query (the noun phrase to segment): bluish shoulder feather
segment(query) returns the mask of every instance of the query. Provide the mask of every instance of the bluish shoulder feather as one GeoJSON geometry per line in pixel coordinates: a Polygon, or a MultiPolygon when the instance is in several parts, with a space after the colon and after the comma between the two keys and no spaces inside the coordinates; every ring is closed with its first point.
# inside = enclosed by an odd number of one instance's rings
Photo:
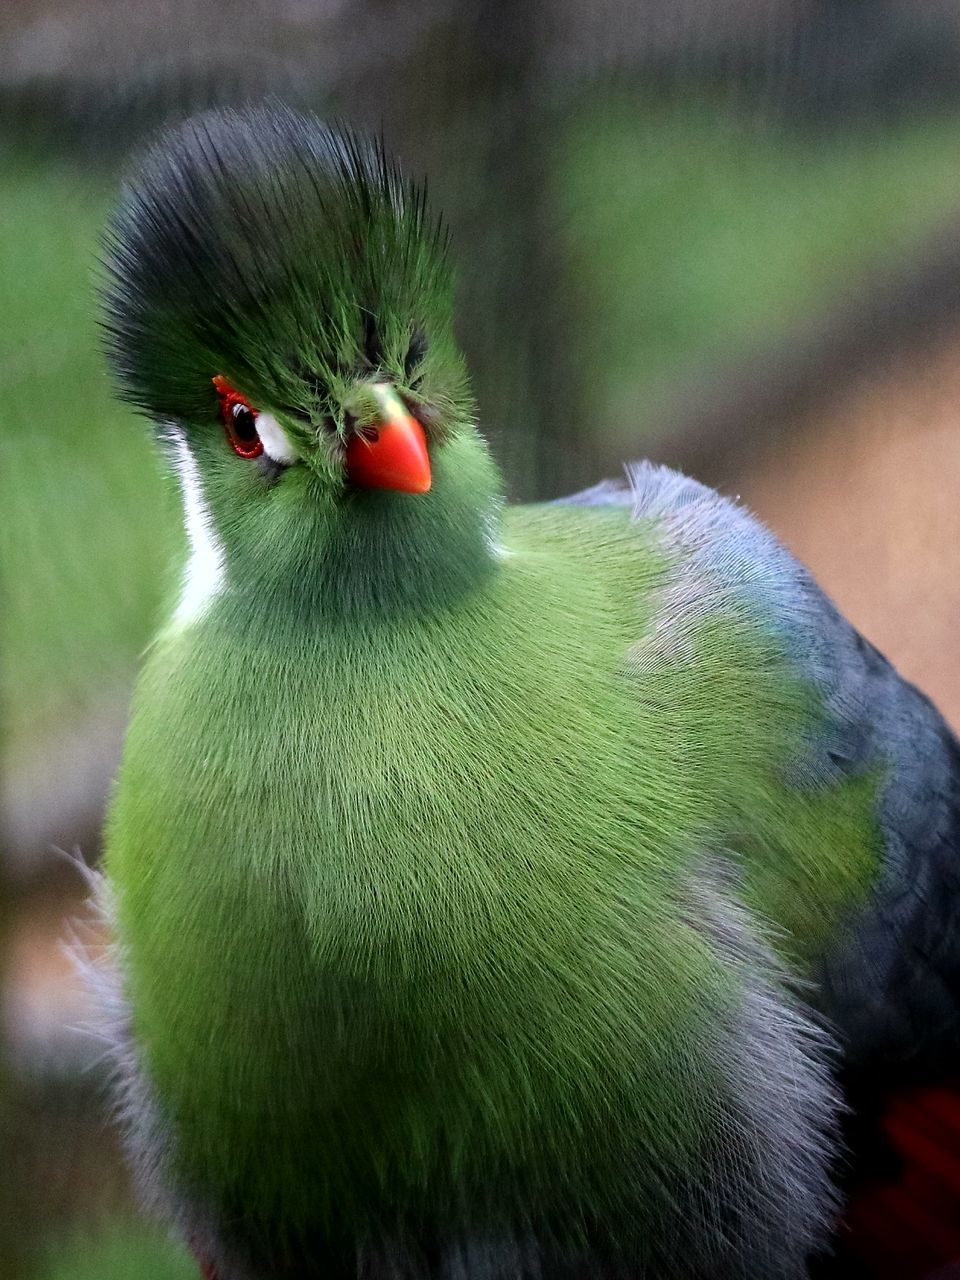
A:
{"type": "Polygon", "coordinates": [[[849,1071],[864,1063],[891,1076],[935,1077],[960,1048],[960,744],[935,707],[847,622],[802,565],[743,507],[675,471],[643,462],[628,468],[629,483],[605,482],[567,500],[583,505],[633,504],[636,518],[658,522],[681,555],[681,572],[692,582],[709,583],[711,607],[726,602],[772,630],[796,672],[816,689],[823,713],[821,731],[791,768],[788,784],[806,789],[874,770],[880,778],[878,821],[883,841],[883,868],[871,894],[822,959],[818,979],[823,1006],[844,1041],[849,1071]]]}

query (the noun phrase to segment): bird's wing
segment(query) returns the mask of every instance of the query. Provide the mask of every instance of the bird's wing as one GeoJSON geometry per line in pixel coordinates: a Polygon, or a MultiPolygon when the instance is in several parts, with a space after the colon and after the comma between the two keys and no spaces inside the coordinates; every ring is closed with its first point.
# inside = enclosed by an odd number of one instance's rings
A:
{"type": "Polygon", "coordinates": [[[701,612],[719,603],[748,614],[752,621],[775,632],[780,648],[801,678],[815,689],[822,713],[818,732],[790,772],[789,784],[801,788],[823,788],[850,776],[877,776],[876,819],[883,843],[881,872],[868,899],[824,958],[820,978],[826,1010],[844,1038],[851,1062],[885,1062],[925,1073],[960,1051],[960,743],[933,705],[844,619],[801,564],[744,508],[670,469],[641,462],[628,468],[628,481],[607,481],[560,501],[580,505],[632,505],[638,519],[655,522],[679,551],[681,570],[696,586],[675,595],[677,612],[689,608],[693,589],[710,596],[695,605],[701,612]]]}
{"type": "MultiPolygon", "coordinates": [[[[785,783],[803,789],[825,789],[847,778],[876,777],[875,820],[882,847],[879,872],[868,894],[819,956],[814,973],[816,996],[843,1044],[846,1095],[861,1117],[851,1132],[853,1189],[839,1246],[837,1275],[865,1265],[865,1276],[917,1277],[960,1256],[960,1044],[960,743],[933,705],[847,622],[806,571],[745,509],[667,468],[640,464],[629,469],[629,483],[605,482],[562,501],[579,505],[633,505],[638,520],[654,521],[680,551],[681,570],[712,594],[700,612],[720,602],[744,611],[759,625],[773,630],[789,663],[816,693],[823,718],[785,783]]],[[[692,588],[675,594],[677,612],[689,607],[692,588]]]]}

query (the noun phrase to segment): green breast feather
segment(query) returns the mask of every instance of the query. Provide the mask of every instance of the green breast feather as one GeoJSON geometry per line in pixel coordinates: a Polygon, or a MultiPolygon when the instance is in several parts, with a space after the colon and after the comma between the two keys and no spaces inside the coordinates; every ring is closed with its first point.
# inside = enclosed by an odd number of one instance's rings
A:
{"type": "Polygon", "coordinates": [[[719,849],[742,864],[744,897],[778,927],[777,944],[799,956],[871,874],[874,839],[870,780],[805,793],[784,782],[792,760],[818,725],[814,691],[800,683],[757,618],[690,600],[690,617],[664,617],[663,604],[684,578],[679,549],[625,512],[552,507],[509,512],[499,568],[452,610],[291,631],[230,601],[153,652],[143,678],[112,819],[109,870],[120,891],[120,925],[128,947],[136,1032],[158,1092],[181,1134],[184,1175],[241,1203],[290,1220],[349,1214],[374,1185],[413,1203],[424,1188],[486,1186],[492,1168],[533,1195],[578,1170],[589,1134],[654,1144],[669,1167],[696,1137],[697,1026],[707,1004],[729,997],[715,958],[682,919],[686,881],[719,849]]]}

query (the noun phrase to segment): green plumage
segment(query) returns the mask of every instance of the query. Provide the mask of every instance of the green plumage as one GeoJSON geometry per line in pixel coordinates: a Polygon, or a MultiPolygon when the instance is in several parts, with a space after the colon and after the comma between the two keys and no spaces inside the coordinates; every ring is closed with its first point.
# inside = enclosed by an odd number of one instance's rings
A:
{"type": "Polygon", "coordinates": [[[637,505],[502,507],[498,477],[478,433],[454,347],[442,245],[393,169],[352,142],[343,153],[316,122],[275,110],[193,123],[153,156],[114,224],[109,301],[115,358],[130,393],[193,458],[225,564],[217,591],[158,638],[144,666],[110,819],[107,868],[115,893],[136,1088],[133,1144],[176,1202],[180,1221],[227,1280],[235,1276],[797,1276],[829,1225],[834,1113],[822,1036],[798,1009],[780,963],[805,979],[878,874],[882,849],[879,798],[891,771],[878,755],[846,768],[818,745],[834,731],[828,682],[803,641],[811,610],[802,573],[747,517],[698,488],[650,473],[639,479],[637,505]],[[423,412],[434,484],[425,496],[346,487],[338,440],[372,367],[423,412]],[[223,372],[295,441],[299,462],[266,470],[229,452],[209,382],[223,372]],[[413,334],[427,344],[415,381],[403,366],[413,334]]]}
{"type": "MultiPolygon", "coordinates": [[[[241,588],[206,620],[155,649],[143,675],[111,824],[109,874],[119,889],[137,1039],[180,1145],[179,1168],[192,1188],[217,1188],[232,1216],[362,1231],[371,1198],[399,1214],[448,1216],[469,1209],[508,1231],[515,1206],[541,1202],[565,1216],[628,1193],[655,1207],[643,1168],[622,1185],[638,1145],[658,1173],[689,1160],[721,1110],[701,1036],[737,994],[715,955],[684,918],[697,862],[720,848],[746,850],[748,895],[792,921],[828,923],[870,865],[870,792],[862,786],[778,803],[776,779],[797,748],[805,695],[775,654],[732,617],[711,619],[689,636],[698,656],[651,680],[630,672],[630,652],[653,626],[652,606],[669,570],[669,550],[626,515],[559,507],[511,511],[503,534],[506,558],[459,598],[344,617],[321,596],[306,610],[302,581],[277,582],[270,602],[241,588]],[[767,675],[762,687],[730,674],[737,669],[767,675]],[[849,868],[830,857],[836,847],[855,855],[849,868]]],[[[357,536],[357,562],[374,562],[357,536]]]]}

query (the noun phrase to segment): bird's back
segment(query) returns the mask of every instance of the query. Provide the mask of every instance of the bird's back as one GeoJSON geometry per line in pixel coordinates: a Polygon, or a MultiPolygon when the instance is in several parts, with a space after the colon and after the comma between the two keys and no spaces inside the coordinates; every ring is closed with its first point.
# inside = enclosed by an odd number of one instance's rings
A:
{"type": "MultiPolygon", "coordinates": [[[[642,465],[633,471],[631,484],[605,483],[567,500],[577,505],[624,505],[669,532],[700,579],[712,577],[717,597],[731,592],[745,602],[749,616],[779,634],[779,650],[814,695],[820,719],[785,777],[790,789],[815,794],[863,780],[875,824],[875,869],[864,891],[854,893],[837,921],[808,948],[801,937],[799,974],[814,980],[805,994],[826,1016],[839,1048],[837,1067],[848,1108],[845,1137],[849,1152],[839,1169],[848,1203],[838,1227],[835,1259],[816,1270],[820,1274],[914,1280],[946,1265],[960,1268],[960,1242],[952,1225],[960,1218],[960,1076],[957,1065],[960,1042],[960,746],[935,707],[844,619],[807,574],[746,512],[692,481],[660,468],[642,465]]],[[[856,845],[841,841],[826,856],[840,862],[856,856],[856,845]]],[[[783,920],[771,898],[756,903],[776,920],[783,920]]]]}

